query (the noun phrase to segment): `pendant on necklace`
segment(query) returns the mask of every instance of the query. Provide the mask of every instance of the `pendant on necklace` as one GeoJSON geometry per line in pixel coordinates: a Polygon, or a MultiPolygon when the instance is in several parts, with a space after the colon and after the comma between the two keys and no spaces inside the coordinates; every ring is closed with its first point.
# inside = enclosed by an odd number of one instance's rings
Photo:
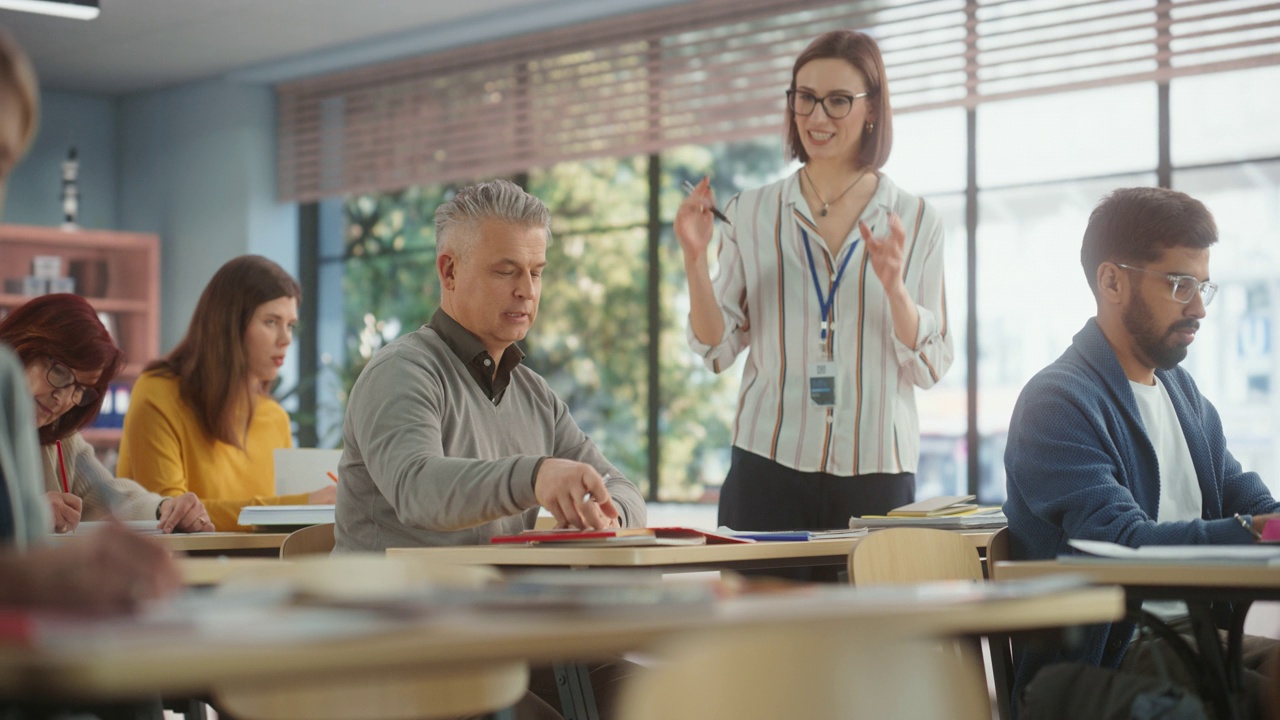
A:
{"type": "Polygon", "coordinates": [[[826,217],[828,214],[828,205],[824,204],[824,207],[821,209],[820,214],[822,217],[826,217]]]}

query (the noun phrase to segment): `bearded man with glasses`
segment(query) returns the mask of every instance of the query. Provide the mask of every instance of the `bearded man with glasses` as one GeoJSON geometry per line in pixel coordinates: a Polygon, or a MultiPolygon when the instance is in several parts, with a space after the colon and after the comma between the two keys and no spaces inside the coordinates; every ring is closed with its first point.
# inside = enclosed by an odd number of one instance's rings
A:
{"type": "MultiPolygon", "coordinates": [[[[1127,546],[1253,543],[1260,539],[1265,524],[1280,507],[1256,473],[1246,471],[1227,449],[1220,415],[1179,363],[1185,358],[1218,287],[1209,280],[1210,247],[1218,241],[1215,220],[1203,204],[1183,193],[1159,188],[1130,188],[1113,191],[1093,210],[1084,237],[1080,259],[1098,309],[1059,359],[1036,375],[1022,391],[1011,419],[1005,458],[1008,498],[1005,505],[1014,560],[1041,560],[1074,553],[1067,541],[1074,539],[1105,541],[1127,546]]],[[[1130,643],[1135,625],[1124,622],[1088,628],[1078,649],[1069,653],[1017,652],[1017,689],[1046,663],[1067,660],[1161,677],[1166,667],[1172,681],[1192,691],[1199,685],[1161,639],[1130,643]]],[[[1143,603],[1174,630],[1190,632],[1185,603],[1143,603]]],[[[1245,666],[1256,668],[1267,651],[1260,639],[1245,638],[1245,666]]]]}

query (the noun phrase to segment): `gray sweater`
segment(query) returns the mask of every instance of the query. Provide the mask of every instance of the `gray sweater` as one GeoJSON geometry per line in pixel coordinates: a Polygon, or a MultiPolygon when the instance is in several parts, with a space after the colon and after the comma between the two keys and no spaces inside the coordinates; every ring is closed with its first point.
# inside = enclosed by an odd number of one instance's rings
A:
{"type": "Polygon", "coordinates": [[[565,405],[538,374],[520,364],[513,367],[509,385],[494,404],[438,332],[425,325],[383,347],[361,373],[349,395],[344,424],[344,451],[340,462],[335,531],[336,552],[379,551],[392,547],[488,544],[490,537],[533,527],[538,508],[532,479],[542,457],[557,457],[583,462],[611,476],[606,485],[626,528],[646,525],[645,504],[637,488],[609,463],[575,423],[565,405]]]}

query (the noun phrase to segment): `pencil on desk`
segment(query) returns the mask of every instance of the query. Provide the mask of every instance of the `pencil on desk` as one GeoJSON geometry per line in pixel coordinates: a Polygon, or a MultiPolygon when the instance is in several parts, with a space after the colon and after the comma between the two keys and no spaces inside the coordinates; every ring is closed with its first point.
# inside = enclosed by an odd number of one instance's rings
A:
{"type": "Polygon", "coordinates": [[[337,475],[331,471],[326,471],[327,476],[332,480],[335,484],[339,482],[339,479],[337,475]]]}

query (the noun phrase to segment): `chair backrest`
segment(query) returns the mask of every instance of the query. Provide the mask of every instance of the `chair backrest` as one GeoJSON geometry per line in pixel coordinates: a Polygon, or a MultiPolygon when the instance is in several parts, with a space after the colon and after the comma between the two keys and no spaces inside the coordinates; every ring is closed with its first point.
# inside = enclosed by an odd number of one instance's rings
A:
{"type": "Polygon", "coordinates": [[[991,713],[981,673],[981,660],[963,649],[961,656],[939,652],[934,641],[885,633],[868,623],[800,621],[694,633],[673,644],[652,649],[660,661],[632,675],[624,687],[620,702],[623,720],[667,720],[671,718],[731,718],[735,720],[775,720],[779,718],[947,718],[955,720],[990,720],[991,713]]]}
{"type": "Polygon", "coordinates": [[[858,585],[904,584],[942,580],[983,580],[982,567],[975,547],[968,537],[945,530],[922,528],[891,528],[873,532],[854,546],[849,559],[849,581],[858,585]]]}
{"type": "Polygon", "coordinates": [[[295,558],[300,556],[318,554],[329,554],[335,546],[334,527],[333,522],[300,528],[289,534],[280,547],[280,555],[281,559],[295,558]]]}
{"type": "Polygon", "coordinates": [[[1008,527],[999,529],[989,540],[986,554],[987,564],[987,577],[992,580],[997,580],[997,563],[1010,560],[1010,541],[1008,527]]]}

